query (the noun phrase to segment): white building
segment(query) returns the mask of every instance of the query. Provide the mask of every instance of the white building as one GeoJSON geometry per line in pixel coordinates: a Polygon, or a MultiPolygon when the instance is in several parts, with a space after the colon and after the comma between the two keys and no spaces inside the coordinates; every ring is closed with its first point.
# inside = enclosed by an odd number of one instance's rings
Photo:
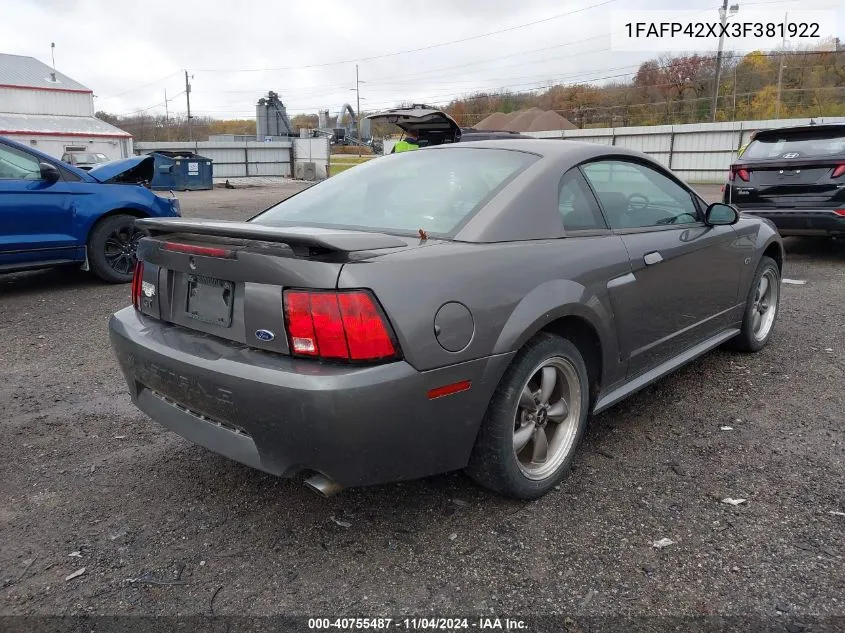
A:
{"type": "Polygon", "coordinates": [[[111,159],[133,156],[132,138],[130,134],[94,117],[93,91],[32,57],[4,54],[0,54],[0,135],[32,146],[59,159],[64,152],[71,150],[101,152],[111,159]]]}

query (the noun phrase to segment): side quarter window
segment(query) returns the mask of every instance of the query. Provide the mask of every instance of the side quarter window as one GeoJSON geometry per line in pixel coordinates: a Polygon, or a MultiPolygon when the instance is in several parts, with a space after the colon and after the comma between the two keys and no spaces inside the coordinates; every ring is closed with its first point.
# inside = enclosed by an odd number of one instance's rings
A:
{"type": "Polygon", "coordinates": [[[596,193],[612,229],[625,229],[696,223],[701,221],[701,215],[691,193],[673,180],[651,167],[634,162],[618,160],[595,161],[581,167],[596,193]]]}
{"type": "Polygon", "coordinates": [[[559,211],[562,217],[565,232],[607,229],[606,223],[592,193],[586,183],[578,168],[573,168],[566,172],[562,177],[559,188],[559,211]]]}
{"type": "Polygon", "coordinates": [[[41,180],[41,174],[39,161],[34,157],[26,153],[0,143],[0,180],[41,180]]]}
{"type": "Polygon", "coordinates": [[[62,176],[62,180],[66,182],[78,182],[82,180],[79,176],[61,167],[59,170],[62,176]]]}

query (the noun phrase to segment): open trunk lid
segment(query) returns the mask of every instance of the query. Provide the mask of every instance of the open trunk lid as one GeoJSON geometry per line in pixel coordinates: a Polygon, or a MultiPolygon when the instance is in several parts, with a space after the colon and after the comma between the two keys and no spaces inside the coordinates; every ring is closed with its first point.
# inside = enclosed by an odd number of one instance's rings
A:
{"type": "Polygon", "coordinates": [[[410,108],[397,108],[367,116],[372,121],[390,123],[396,125],[406,132],[413,132],[418,138],[429,141],[430,145],[448,142],[456,142],[461,138],[462,130],[455,120],[443,111],[421,105],[416,105],[410,108]]]}
{"type": "Polygon", "coordinates": [[[310,289],[334,289],[344,263],[370,258],[410,246],[420,241],[386,234],[296,226],[279,228],[243,222],[147,218],[136,223],[151,235],[140,241],[137,258],[143,267],[139,281],[139,310],[148,316],[267,351],[289,353],[283,314],[283,290],[287,288],[310,289]]]}

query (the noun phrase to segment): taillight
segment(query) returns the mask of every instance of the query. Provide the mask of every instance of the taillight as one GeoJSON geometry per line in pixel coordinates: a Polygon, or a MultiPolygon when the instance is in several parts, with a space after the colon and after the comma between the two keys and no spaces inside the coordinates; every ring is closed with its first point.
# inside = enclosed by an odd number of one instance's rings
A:
{"type": "Polygon", "coordinates": [[[845,209],[837,209],[833,212],[837,215],[843,217],[845,217],[845,209]]]}
{"type": "Polygon", "coordinates": [[[144,265],[143,261],[137,260],[134,269],[131,290],[132,303],[136,310],[140,310],[141,287],[142,287],[144,265]]]}
{"type": "Polygon", "coordinates": [[[286,290],[284,294],[284,311],[289,345],[292,355],[356,361],[388,360],[399,356],[389,324],[370,293],[366,291],[320,291],[286,290]]]}
{"type": "Polygon", "coordinates": [[[845,164],[839,164],[834,170],[831,176],[832,178],[836,178],[844,174],[845,174],[845,164]]]}
{"type": "Polygon", "coordinates": [[[743,168],[732,168],[729,174],[729,180],[733,182],[737,176],[738,177],[747,183],[750,179],[750,175],[748,170],[743,168]]]}

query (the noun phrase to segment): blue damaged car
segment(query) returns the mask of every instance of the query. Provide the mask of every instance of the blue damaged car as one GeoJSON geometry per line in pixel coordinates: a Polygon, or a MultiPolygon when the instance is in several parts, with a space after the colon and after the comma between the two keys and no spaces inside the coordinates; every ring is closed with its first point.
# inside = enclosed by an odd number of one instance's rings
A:
{"type": "Polygon", "coordinates": [[[0,136],[0,273],[62,265],[77,265],[110,283],[125,283],[131,281],[135,264],[135,249],[144,232],[134,226],[136,218],[180,216],[179,200],[156,195],[147,186],[154,174],[153,156],[140,156],[112,161],[84,171],[24,145],[0,136]]]}

